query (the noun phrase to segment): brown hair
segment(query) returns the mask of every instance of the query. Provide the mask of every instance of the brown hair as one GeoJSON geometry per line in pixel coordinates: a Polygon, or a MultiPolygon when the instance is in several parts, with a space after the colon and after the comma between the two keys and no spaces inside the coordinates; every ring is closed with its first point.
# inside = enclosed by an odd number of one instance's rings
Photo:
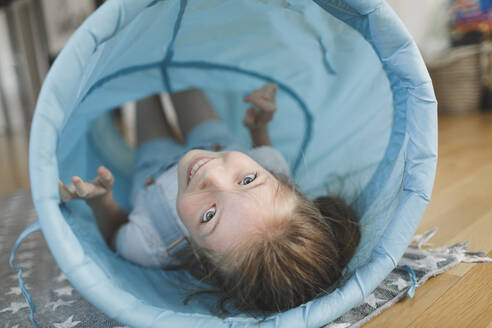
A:
{"type": "Polygon", "coordinates": [[[272,312],[284,311],[331,292],[342,279],[342,271],[353,255],[360,239],[359,225],[355,214],[342,198],[326,196],[310,201],[289,181],[281,176],[273,174],[279,182],[279,191],[289,193],[295,197],[294,211],[287,216],[273,221],[264,229],[251,234],[225,255],[221,256],[199,248],[195,248],[200,265],[204,275],[202,280],[214,286],[216,290],[204,290],[193,293],[186,300],[199,293],[216,293],[220,295],[219,308],[226,315],[225,305],[228,300],[240,311],[255,315],[259,313],[264,316],[272,312]]]}

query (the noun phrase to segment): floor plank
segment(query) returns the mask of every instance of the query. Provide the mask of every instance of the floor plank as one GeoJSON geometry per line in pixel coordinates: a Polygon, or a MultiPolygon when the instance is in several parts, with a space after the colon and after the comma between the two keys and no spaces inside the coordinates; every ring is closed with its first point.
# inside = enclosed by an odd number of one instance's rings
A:
{"type": "Polygon", "coordinates": [[[492,207],[492,189],[490,185],[492,181],[492,162],[475,172],[470,172],[467,176],[456,181],[446,188],[443,188],[432,196],[431,202],[417,231],[419,233],[424,232],[436,226],[439,227],[439,232],[431,241],[436,244],[444,244],[449,242],[453,237],[487,213],[492,207]]]}
{"type": "Polygon", "coordinates": [[[438,193],[443,188],[447,188],[455,181],[467,176],[470,172],[474,172],[478,170],[483,166],[492,162],[492,114],[478,114],[458,117],[454,116],[439,116],[439,155],[436,182],[434,189],[434,193],[438,193]]]}
{"type": "Polygon", "coordinates": [[[395,304],[387,310],[381,315],[378,316],[364,326],[364,328],[393,327],[406,327],[416,320],[414,319],[423,313],[437,300],[451,288],[458,281],[460,277],[448,274],[444,274],[438,278],[432,278],[426,282],[423,286],[417,289],[413,299],[406,297],[400,302],[395,304]]]}
{"type": "MultiPolygon", "coordinates": [[[[471,327],[476,328],[489,326],[492,321],[492,265],[477,265],[442,297],[440,298],[410,325],[411,328],[440,327],[471,327]]],[[[492,256],[492,251],[487,255],[492,256]]]]}
{"type": "MultiPolygon", "coordinates": [[[[468,227],[449,240],[449,244],[465,241],[470,241],[470,250],[482,250],[486,252],[492,251],[492,209],[473,224],[468,227]]],[[[483,264],[463,263],[449,271],[449,273],[461,276],[465,275],[468,271],[476,265],[481,265],[483,264]]],[[[486,264],[491,266],[492,264],[486,264]]]]}
{"type": "MultiPolygon", "coordinates": [[[[430,241],[435,247],[450,245],[456,242],[470,241],[470,250],[492,251],[492,114],[476,114],[465,116],[439,116],[439,152],[436,179],[431,202],[416,233],[422,233],[436,226],[440,229],[430,241]]],[[[406,298],[383,313],[364,326],[369,327],[491,327],[492,306],[485,299],[492,299],[491,293],[490,278],[483,275],[491,276],[492,264],[486,263],[461,263],[446,273],[431,279],[418,289],[413,299],[406,298]],[[463,309],[468,310],[462,314],[463,309]]]]}
{"type": "Polygon", "coordinates": [[[0,136],[0,195],[16,191],[28,189],[30,185],[29,183],[28,170],[28,138],[24,135],[12,135],[8,136],[0,136]]]}

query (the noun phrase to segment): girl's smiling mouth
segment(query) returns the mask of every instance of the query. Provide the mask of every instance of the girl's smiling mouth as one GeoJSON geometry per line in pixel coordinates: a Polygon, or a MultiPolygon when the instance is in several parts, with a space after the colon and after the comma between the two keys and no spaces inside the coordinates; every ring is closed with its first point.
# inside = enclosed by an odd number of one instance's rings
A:
{"type": "Polygon", "coordinates": [[[206,156],[199,156],[190,163],[187,170],[187,184],[188,186],[192,178],[201,167],[205,164],[214,159],[216,159],[214,157],[206,156]]]}

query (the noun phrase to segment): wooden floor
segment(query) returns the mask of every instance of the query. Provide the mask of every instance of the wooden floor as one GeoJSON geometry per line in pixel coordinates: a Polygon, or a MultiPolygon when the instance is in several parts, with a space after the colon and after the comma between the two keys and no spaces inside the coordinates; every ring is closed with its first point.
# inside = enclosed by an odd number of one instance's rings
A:
{"type": "Polygon", "coordinates": [[[13,136],[0,136],[0,195],[20,190],[24,190],[29,188],[28,163],[28,137],[24,135],[15,135],[13,136]]]}
{"type": "MultiPolygon", "coordinates": [[[[422,233],[436,226],[440,231],[429,241],[436,246],[449,245],[456,242],[470,240],[470,250],[484,250],[492,257],[492,114],[484,115],[471,115],[473,116],[439,117],[439,144],[437,174],[431,201],[417,232],[422,233]]],[[[363,327],[455,327],[492,328],[492,263],[471,264],[463,262],[451,270],[428,281],[417,289],[413,299],[407,298],[387,310],[363,327]]]]}
{"type": "MultiPolygon", "coordinates": [[[[439,157],[436,181],[431,201],[418,230],[420,234],[436,226],[440,229],[430,242],[437,246],[449,245],[455,242],[469,240],[471,250],[484,250],[492,257],[492,114],[476,114],[468,116],[439,117],[439,157]]],[[[465,264],[459,265],[452,270],[430,280],[417,290],[413,299],[407,298],[392,307],[367,324],[365,327],[481,327],[492,328],[492,264],[465,264]]],[[[29,188],[27,157],[28,142],[26,136],[0,137],[0,195],[29,188]]]]}

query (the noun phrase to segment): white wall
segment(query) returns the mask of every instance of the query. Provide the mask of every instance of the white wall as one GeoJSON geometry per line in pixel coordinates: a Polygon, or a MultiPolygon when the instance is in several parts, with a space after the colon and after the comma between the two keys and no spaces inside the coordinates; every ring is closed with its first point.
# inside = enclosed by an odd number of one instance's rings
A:
{"type": "Polygon", "coordinates": [[[76,29],[95,9],[95,5],[93,0],[43,0],[41,1],[48,40],[48,47],[50,54],[55,55],[60,51],[76,29]]]}
{"type": "Polygon", "coordinates": [[[448,47],[449,43],[447,28],[447,11],[449,0],[387,0],[388,3],[400,17],[417,43],[424,57],[431,58],[437,55],[439,52],[448,47]]]}

